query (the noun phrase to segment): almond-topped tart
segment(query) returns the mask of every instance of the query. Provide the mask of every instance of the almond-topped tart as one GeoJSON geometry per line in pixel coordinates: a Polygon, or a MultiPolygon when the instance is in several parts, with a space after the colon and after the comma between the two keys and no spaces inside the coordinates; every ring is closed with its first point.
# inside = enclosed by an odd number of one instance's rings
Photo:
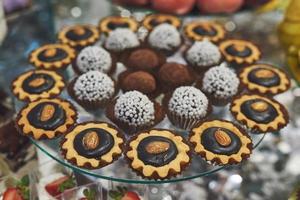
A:
{"type": "Polygon", "coordinates": [[[219,165],[236,164],[241,162],[249,157],[252,151],[252,141],[248,134],[242,129],[231,122],[222,120],[213,120],[204,122],[194,127],[191,131],[189,141],[193,144],[194,150],[196,153],[211,163],[219,165]]]}
{"type": "Polygon", "coordinates": [[[35,66],[37,68],[39,68],[53,70],[63,69],[67,67],[72,61],[76,57],[76,53],[75,50],[67,45],[63,44],[46,44],[32,51],[29,56],[29,62],[35,66]]]}
{"type": "Polygon", "coordinates": [[[190,149],[189,145],[186,142],[181,136],[175,134],[169,130],[159,129],[154,129],[148,131],[142,132],[130,139],[127,145],[127,150],[125,154],[129,161],[129,166],[139,175],[145,178],[152,179],[167,179],[177,175],[181,173],[188,165],[191,162],[190,149]]]}
{"type": "Polygon", "coordinates": [[[110,124],[103,122],[86,122],[77,125],[70,130],[64,137],[61,144],[61,150],[63,155],[67,161],[79,167],[92,169],[96,168],[100,168],[105,166],[111,163],[116,160],[121,156],[122,152],[122,148],[124,140],[119,130],[110,124]]]}
{"type": "Polygon", "coordinates": [[[16,120],[16,124],[20,132],[26,136],[30,136],[37,140],[42,139],[51,139],[55,137],[59,136],[63,134],[75,123],[77,118],[77,114],[75,109],[71,103],[65,100],[59,99],[41,99],[37,101],[30,103],[20,110],[16,120]]]}
{"type": "Polygon", "coordinates": [[[139,26],[137,21],[133,18],[118,16],[110,16],[103,18],[99,23],[99,25],[100,31],[108,35],[110,32],[116,29],[121,28],[127,28],[135,32],[137,31],[138,27],[139,26]]]}
{"type": "Polygon", "coordinates": [[[290,88],[290,80],[286,73],[282,70],[274,66],[267,64],[254,64],[243,69],[241,73],[239,75],[241,81],[247,88],[250,91],[258,92],[258,93],[270,95],[275,95],[284,92],[290,88]]]}
{"type": "Polygon", "coordinates": [[[100,35],[99,31],[96,26],[95,26],[88,24],[79,24],[77,25],[64,27],[58,34],[58,38],[61,43],[66,44],[76,49],[82,49],[83,47],[91,45],[97,42],[100,37],[100,35]]]}
{"type": "Polygon", "coordinates": [[[249,41],[243,40],[231,39],[233,40],[227,40],[220,43],[219,48],[223,55],[226,61],[237,67],[239,67],[252,64],[256,61],[260,59],[261,55],[261,53],[258,47],[249,41]]]}
{"type": "Polygon", "coordinates": [[[158,13],[157,14],[153,14],[147,15],[144,19],[142,23],[144,27],[148,29],[148,30],[152,30],[155,27],[161,24],[166,23],[167,23],[179,29],[181,25],[181,20],[176,16],[168,14],[164,14],[158,13]]]}
{"type": "Polygon", "coordinates": [[[246,94],[241,96],[234,99],[230,109],[232,114],[238,122],[244,125],[248,128],[256,132],[261,133],[277,131],[284,127],[288,124],[289,118],[288,113],[283,105],[273,99],[269,98],[259,95],[254,94],[250,95],[246,94]]]}
{"type": "Polygon", "coordinates": [[[193,21],[195,22],[188,23],[184,28],[184,32],[187,38],[193,41],[202,41],[203,39],[207,39],[212,42],[216,43],[224,39],[226,34],[225,30],[221,24],[215,22],[207,21],[193,21]]]}
{"type": "Polygon", "coordinates": [[[63,77],[57,73],[53,71],[41,70],[30,70],[20,75],[13,81],[12,86],[12,90],[14,94],[19,100],[26,101],[34,101],[43,98],[51,98],[59,95],[65,86],[65,84],[63,80],[63,77]]]}

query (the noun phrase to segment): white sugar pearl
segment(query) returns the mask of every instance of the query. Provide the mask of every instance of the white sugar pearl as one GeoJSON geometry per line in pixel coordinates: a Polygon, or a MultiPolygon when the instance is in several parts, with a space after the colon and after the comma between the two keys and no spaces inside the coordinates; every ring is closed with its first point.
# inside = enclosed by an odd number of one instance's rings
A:
{"type": "Polygon", "coordinates": [[[154,117],[155,119],[154,113],[155,113],[153,101],[152,103],[147,96],[137,91],[131,91],[123,94],[117,99],[114,110],[115,114],[116,117],[120,120],[131,125],[135,125],[135,126],[148,124],[154,122],[154,117]],[[128,115],[129,117],[131,119],[128,119],[128,115]]]}
{"type": "Polygon", "coordinates": [[[168,104],[168,107],[170,111],[174,112],[178,115],[183,117],[194,118],[200,118],[204,117],[207,113],[208,105],[209,103],[207,98],[200,90],[190,86],[181,86],[183,87],[178,87],[173,93],[168,104]]]}

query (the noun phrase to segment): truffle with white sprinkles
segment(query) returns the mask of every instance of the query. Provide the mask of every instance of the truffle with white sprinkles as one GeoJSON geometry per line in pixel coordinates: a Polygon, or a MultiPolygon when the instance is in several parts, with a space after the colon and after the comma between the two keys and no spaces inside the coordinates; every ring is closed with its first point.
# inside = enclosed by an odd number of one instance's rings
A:
{"type": "Polygon", "coordinates": [[[202,81],[202,87],[203,91],[211,96],[216,99],[225,100],[232,98],[233,96],[237,94],[239,87],[240,82],[237,76],[234,71],[227,67],[223,64],[219,65],[221,66],[217,66],[210,69],[206,72],[202,81]]]}
{"type": "Polygon", "coordinates": [[[77,57],[76,62],[77,68],[80,73],[84,73],[90,71],[99,71],[104,73],[108,73],[111,69],[113,63],[111,55],[104,49],[100,47],[96,46],[90,46],[85,48],[81,51],[77,57]]]}
{"type": "Polygon", "coordinates": [[[108,101],[109,100],[114,96],[115,92],[115,85],[113,80],[107,75],[101,72],[97,71],[90,71],[78,77],[75,82],[73,87],[73,91],[76,99],[87,104],[91,104],[93,103],[98,104],[98,105],[108,101]]]}
{"type": "Polygon", "coordinates": [[[155,112],[154,103],[145,95],[137,91],[132,91],[122,94],[117,100],[114,109],[115,116],[121,121],[130,125],[131,126],[140,126],[153,124],[155,119],[155,112]]]}
{"type": "Polygon", "coordinates": [[[199,42],[195,42],[191,47],[191,48],[187,50],[186,55],[186,59],[188,63],[189,63],[197,69],[205,68],[213,66],[218,65],[221,59],[221,54],[217,46],[207,40],[206,40],[199,42]]]}
{"type": "Polygon", "coordinates": [[[178,116],[179,115],[183,117],[194,118],[201,118],[205,116],[207,114],[208,104],[209,103],[207,98],[200,90],[190,86],[183,86],[178,88],[173,92],[173,93],[168,104],[168,108],[171,112],[175,112],[178,116]]]}
{"type": "Polygon", "coordinates": [[[149,44],[154,48],[165,51],[173,51],[177,49],[181,44],[181,38],[180,34],[176,28],[176,27],[173,26],[169,24],[161,24],[157,26],[156,26],[150,34],[148,40],[149,44]]]}
{"type": "Polygon", "coordinates": [[[140,43],[137,36],[134,32],[129,29],[125,28],[119,28],[111,32],[106,40],[105,44],[105,48],[114,52],[120,52],[127,49],[133,48],[139,46],[140,43]]]}

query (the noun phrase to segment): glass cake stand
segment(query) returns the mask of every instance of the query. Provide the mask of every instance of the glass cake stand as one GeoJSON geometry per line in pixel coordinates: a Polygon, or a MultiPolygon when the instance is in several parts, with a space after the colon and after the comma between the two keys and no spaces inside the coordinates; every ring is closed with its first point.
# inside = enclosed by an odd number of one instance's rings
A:
{"type": "MultiPolygon", "coordinates": [[[[89,170],[77,167],[64,160],[61,155],[59,146],[60,142],[60,138],[44,141],[38,141],[31,139],[32,143],[47,155],[61,164],[77,172],[85,174],[94,177],[114,181],[130,183],[151,184],[167,183],[183,181],[211,175],[220,170],[229,169],[239,167],[239,165],[231,166],[214,166],[209,164],[199,156],[193,156],[191,165],[179,176],[166,180],[152,180],[144,179],[136,175],[128,166],[125,159],[121,158],[115,162],[101,169],[93,170],[89,170]]],[[[230,16],[217,16],[216,19],[223,23],[228,31],[231,37],[248,39],[257,42],[263,53],[262,62],[272,63],[278,66],[284,66],[284,55],[280,47],[277,38],[275,29],[276,25],[281,18],[281,15],[277,13],[273,13],[262,16],[258,16],[248,12],[230,16]]],[[[59,15],[55,15],[56,21],[55,26],[57,30],[65,24],[72,24],[81,22],[88,22],[96,24],[100,18],[99,11],[95,12],[82,13],[82,16],[88,16],[84,18],[62,19],[61,20],[59,15]],[[93,14],[91,13],[96,13],[99,15],[93,14]]],[[[106,119],[101,111],[93,113],[86,113],[80,106],[76,106],[79,110],[80,118],[80,122],[84,121],[93,120],[110,121],[106,119]]],[[[223,108],[214,108],[215,112],[212,118],[221,119],[230,119],[231,118],[228,111],[228,107],[223,108]]],[[[255,150],[264,139],[266,135],[271,133],[257,135],[249,133],[253,140],[254,148],[253,154],[255,154],[255,150]]],[[[166,128],[178,132],[184,136],[187,136],[187,133],[173,127],[166,119],[157,126],[160,128],[166,128]]],[[[197,19],[197,17],[193,16],[191,17],[187,16],[183,18],[186,21],[197,19]]],[[[69,100],[73,102],[64,91],[61,97],[69,100]]],[[[26,70],[25,68],[18,67],[14,72],[15,73],[26,70]]],[[[19,110],[22,104],[16,100],[16,109],[19,110]]],[[[68,71],[65,75],[66,77],[72,77],[72,72],[68,71]]],[[[105,15],[111,13],[107,7],[105,15]]],[[[169,59],[173,61],[178,59],[173,57],[169,59]]],[[[89,10],[90,11],[94,9],[81,9],[81,11],[89,10]]],[[[29,67],[25,60],[23,64],[29,67]]],[[[215,17],[211,16],[207,18],[215,19],[215,17]]]]}

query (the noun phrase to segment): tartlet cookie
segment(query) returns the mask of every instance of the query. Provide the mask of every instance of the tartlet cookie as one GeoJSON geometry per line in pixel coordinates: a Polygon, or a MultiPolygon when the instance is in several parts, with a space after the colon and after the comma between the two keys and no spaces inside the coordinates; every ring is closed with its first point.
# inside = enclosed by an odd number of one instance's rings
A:
{"type": "Polygon", "coordinates": [[[43,98],[52,98],[58,96],[61,92],[65,86],[65,84],[62,76],[57,73],[53,71],[41,70],[30,70],[20,75],[13,81],[12,86],[12,91],[15,96],[20,100],[25,101],[34,101],[43,98]]]}
{"type": "Polygon", "coordinates": [[[230,109],[232,114],[237,121],[253,131],[259,133],[263,133],[277,131],[284,127],[288,124],[289,120],[288,112],[286,110],[283,105],[273,99],[265,97],[260,95],[252,94],[246,94],[241,96],[234,99],[230,109]]]}
{"type": "Polygon", "coordinates": [[[181,20],[176,16],[168,14],[163,14],[159,13],[161,14],[151,14],[146,16],[143,21],[142,24],[146,29],[151,30],[157,26],[161,24],[166,23],[171,25],[179,29],[181,25],[181,20]]]}
{"type": "Polygon", "coordinates": [[[194,127],[191,132],[189,140],[193,145],[195,152],[206,160],[214,164],[220,165],[235,164],[239,163],[248,158],[251,154],[253,145],[251,139],[247,133],[239,127],[235,125],[231,122],[222,120],[213,120],[204,122],[194,127]]]}
{"type": "Polygon", "coordinates": [[[219,24],[215,22],[205,21],[193,21],[195,22],[188,23],[184,28],[184,32],[187,38],[188,38],[193,41],[200,41],[204,39],[207,39],[215,43],[220,41],[224,39],[226,34],[225,30],[222,25],[219,24]]]}
{"type": "Polygon", "coordinates": [[[127,28],[134,32],[136,32],[138,28],[138,23],[135,19],[127,17],[115,16],[110,16],[103,18],[99,23],[99,25],[100,31],[108,35],[108,34],[116,29],[121,28],[127,28]]]}
{"type": "Polygon", "coordinates": [[[72,61],[76,56],[76,54],[75,50],[67,45],[63,44],[46,44],[32,51],[29,56],[29,62],[35,66],[36,68],[40,68],[44,69],[53,70],[63,69],[67,67],[72,61]]]}
{"type": "Polygon", "coordinates": [[[128,143],[127,148],[128,148],[125,154],[129,161],[129,166],[139,175],[145,178],[152,179],[167,179],[177,175],[181,173],[188,165],[191,161],[190,148],[185,141],[181,136],[175,134],[168,130],[158,129],[155,129],[143,132],[142,132],[137,135],[131,139],[128,143]]]}
{"type": "Polygon", "coordinates": [[[219,48],[223,55],[225,60],[235,66],[243,66],[252,64],[256,61],[260,59],[261,55],[261,53],[258,47],[249,41],[243,40],[231,39],[233,40],[227,40],[220,43],[219,48]]]}
{"type": "Polygon", "coordinates": [[[61,43],[66,44],[76,49],[80,49],[86,46],[92,45],[93,44],[97,42],[100,37],[100,34],[98,30],[95,26],[88,24],[83,24],[79,25],[69,26],[63,28],[58,34],[58,39],[61,43]]]}
{"type": "Polygon", "coordinates": [[[124,140],[119,130],[113,126],[105,122],[86,122],[77,125],[70,130],[64,137],[61,143],[61,150],[64,157],[67,161],[79,167],[91,169],[100,168],[112,163],[120,157],[122,153],[124,140]]]}
{"type": "Polygon", "coordinates": [[[247,67],[243,69],[241,73],[239,75],[241,81],[246,87],[249,91],[257,92],[263,94],[271,95],[275,95],[284,92],[290,88],[290,80],[286,73],[282,70],[271,65],[267,64],[256,64],[247,67]]]}
{"type": "Polygon", "coordinates": [[[26,136],[30,136],[37,140],[44,139],[51,139],[55,137],[59,136],[65,133],[75,123],[77,118],[77,114],[75,109],[73,105],[68,101],[55,98],[57,99],[41,99],[35,102],[31,102],[19,111],[16,121],[16,125],[20,132],[26,136]]]}

